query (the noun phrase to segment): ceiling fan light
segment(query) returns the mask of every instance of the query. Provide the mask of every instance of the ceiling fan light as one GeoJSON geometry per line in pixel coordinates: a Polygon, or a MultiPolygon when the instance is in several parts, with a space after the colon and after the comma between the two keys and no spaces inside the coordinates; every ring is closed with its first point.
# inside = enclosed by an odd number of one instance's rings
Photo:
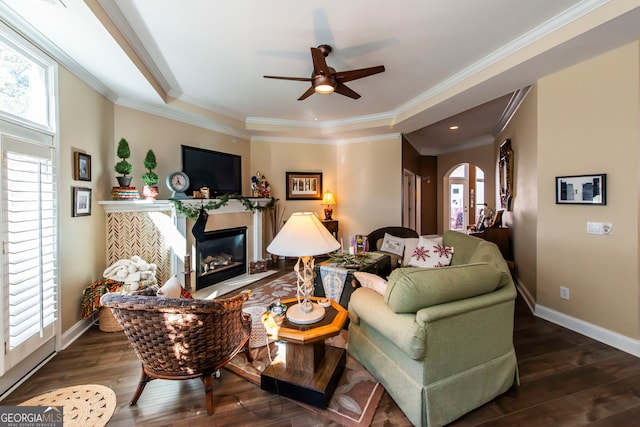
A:
{"type": "Polygon", "coordinates": [[[334,92],[334,87],[329,84],[319,84],[321,85],[316,85],[314,89],[316,93],[325,94],[329,94],[333,92],[334,92]]]}
{"type": "Polygon", "coordinates": [[[314,92],[322,94],[329,94],[335,91],[336,82],[332,78],[323,76],[317,76],[314,81],[314,92]]]}

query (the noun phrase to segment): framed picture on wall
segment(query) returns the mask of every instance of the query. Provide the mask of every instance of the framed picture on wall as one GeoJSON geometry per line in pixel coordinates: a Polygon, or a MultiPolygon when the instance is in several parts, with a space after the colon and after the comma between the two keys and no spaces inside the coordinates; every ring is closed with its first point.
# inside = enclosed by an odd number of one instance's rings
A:
{"type": "Polygon", "coordinates": [[[322,173],[320,172],[309,173],[303,172],[286,172],[286,200],[322,200],[322,173]]]}
{"type": "Polygon", "coordinates": [[[91,181],[91,156],[87,154],[75,151],[74,154],[74,180],[87,181],[91,181]]]}
{"type": "Polygon", "coordinates": [[[606,174],[594,174],[592,175],[585,175],[563,176],[556,177],[556,204],[576,204],[599,205],[606,205],[606,174]]]}
{"type": "Polygon", "coordinates": [[[72,215],[73,217],[86,216],[91,216],[91,196],[92,190],[89,188],[73,187],[73,198],[72,215]]]}

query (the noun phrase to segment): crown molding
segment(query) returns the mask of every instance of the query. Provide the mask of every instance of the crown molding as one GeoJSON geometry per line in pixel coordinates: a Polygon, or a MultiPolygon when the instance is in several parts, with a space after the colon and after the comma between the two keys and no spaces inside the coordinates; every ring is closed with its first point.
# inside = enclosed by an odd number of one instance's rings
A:
{"type": "Polygon", "coordinates": [[[116,27],[120,33],[127,41],[138,57],[145,65],[155,80],[157,84],[161,87],[165,94],[180,92],[179,86],[177,82],[170,73],[169,67],[163,67],[167,72],[162,72],[137,35],[131,27],[125,16],[114,1],[95,0],[103,10],[116,27]],[[165,77],[167,74],[169,78],[165,77]]]}
{"type": "Polygon", "coordinates": [[[610,0],[585,0],[564,11],[512,41],[497,49],[488,55],[441,82],[425,92],[399,107],[395,111],[396,116],[408,113],[447,91],[463,83],[468,79],[472,77],[536,42],[607,3],[610,0]]]}
{"type": "Polygon", "coordinates": [[[146,104],[131,100],[125,99],[119,99],[116,103],[117,105],[133,109],[138,111],[147,113],[199,127],[205,129],[221,133],[230,136],[249,140],[251,135],[241,130],[212,119],[205,118],[200,115],[178,109],[174,109],[167,106],[157,106],[146,104]]]}
{"type": "Polygon", "coordinates": [[[366,142],[394,139],[401,137],[401,133],[394,133],[390,134],[373,135],[363,137],[351,138],[325,139],[299,138],[289,137],[255,136],[251,137],[251,142],[283,143],[310,144],[333,145],[343,145],[366,142]]]}
{"type": "Polygon", "coordinates": [[[495,128],[494,133],[495,136],[499,135],[507,126],[510,121],[530,91],[532,86],[528,86],[521,89],[516,90],[512,95],[495,128]]]}
{"type": "Polygon", "coordinates": [[[47,38],[6,4],[0,1],[0,19],[10,28],[34,45],[42,50],[48,55],[65,68],[78,77],[88,85],[114,103],[118,100],[118,96],[56,45],[47,38]]]}

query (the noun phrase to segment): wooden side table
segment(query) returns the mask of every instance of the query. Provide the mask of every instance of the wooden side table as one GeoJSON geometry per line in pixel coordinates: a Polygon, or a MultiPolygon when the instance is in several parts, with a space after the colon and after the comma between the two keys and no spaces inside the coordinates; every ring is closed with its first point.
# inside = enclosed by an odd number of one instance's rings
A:
{"type": "MultiPolygon", "coordinates": [[[[322,408],[326,408],[342,374],[346,363],[346,349],[324,345],[325,339],[339,334],[348,316],[348,312],[335,301],[331,301],[331,306],[326,308],[325,317],[314,324],[304,325],[295,324],[285,319],[278,329],[275,338],[286,342],[285,363],[272,363],[261,373],[261,388],[271,392],[322,408]]],[[[297,303],[297,298],[281,301],[288,306],[297,303]]],[[[315,301],[319,298],[311,297],[315,301]]]]}
{"type": "Polygon", "coordinates": [[[336,239],[338,239],[338,230],[339,224],[338,220],[321,220],[321,221],[326,228],[331,232],[336,239]]]}

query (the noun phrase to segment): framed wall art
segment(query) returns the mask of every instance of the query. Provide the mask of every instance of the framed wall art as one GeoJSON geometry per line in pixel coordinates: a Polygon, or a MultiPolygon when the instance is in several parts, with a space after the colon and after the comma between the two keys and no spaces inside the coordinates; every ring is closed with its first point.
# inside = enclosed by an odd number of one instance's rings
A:
{"type": "Polygon", "coordinates": [[[584,175],[562,176],[556,177],[556,204],[576,204],[599,205],[606,205],[606,174],[593,174],[591,175],[584,175]]]}
{"type": "Polygon", "coordinates": [[[311,173],[303,172],[286,172],[286,200],[321,200],[323,192],[322,189],[322,173],[320,172],[311,173]]]}
{"type": "Polygon", "coordinates": [[[511,210],[511,203],[514,193],[514,185],[513,187],[514,179],[514,153],[512,148],[510,139],[506,139],[500,146],[499,168],[500,192],[500,204],[502,209],[511,210]]]}
{"type": "Polygon", "coordinates": [[[74,154],[74,180],[87,181],[91,181],[91,156],[87,154],[75,151],[74,154]]]}
{"type": "Polygon", "coordinates": [[[72,215],[73,217],[86,216],[91,216],[91,198],[92,190],[89,188],[73,187],[73,200],[72,215]]]}

